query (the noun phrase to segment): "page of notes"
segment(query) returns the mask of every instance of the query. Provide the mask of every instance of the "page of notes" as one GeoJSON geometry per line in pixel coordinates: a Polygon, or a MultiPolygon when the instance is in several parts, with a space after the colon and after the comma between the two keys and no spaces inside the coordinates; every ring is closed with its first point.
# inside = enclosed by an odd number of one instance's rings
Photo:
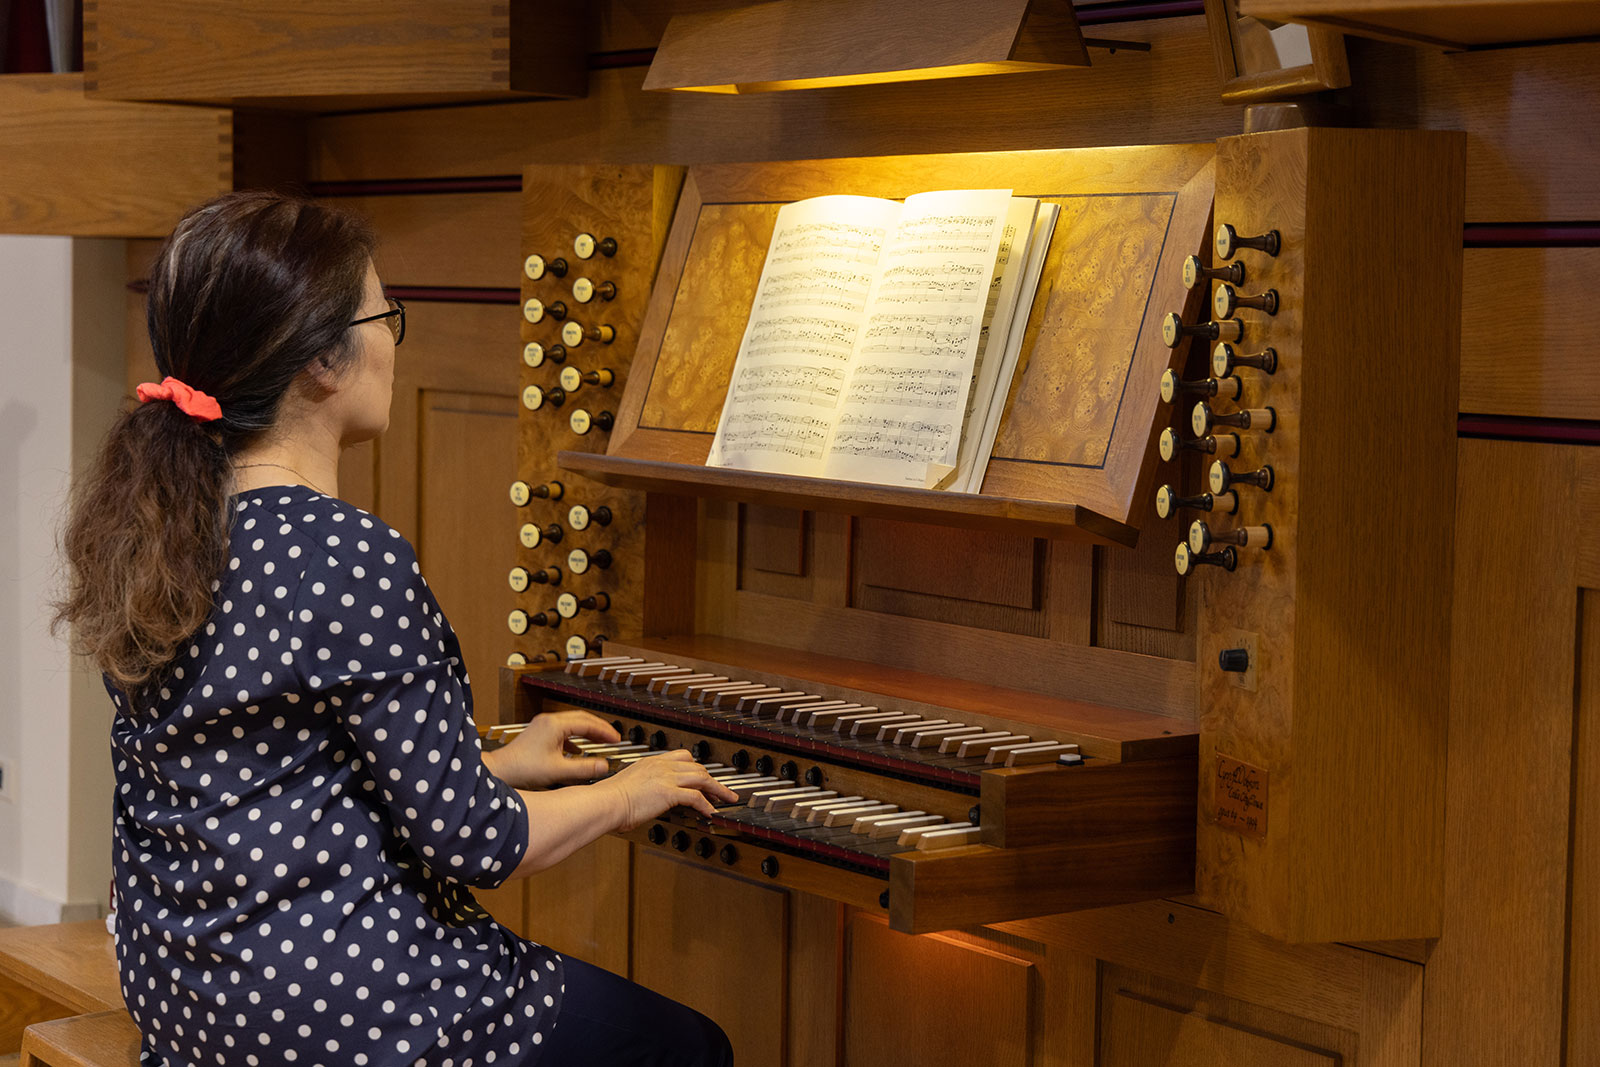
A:
{"type": "Polygon", "coordinates": [[[1010,189],[927,192],[908,197],[878,264],[878,277],[865,303],[864,320],[821,470],[824,477],[925,488],[931,468],[956,465],[969,388],[996,261],[1012,202],[1010,189]]]}
{"type": "Polygon", "coordinates": [[[879,260],[902,206],[892,201],[852,196],[824,196],[786,205],[779,213],[707,464],[780,473],[814,475],[820,473],[839,401],[843,394],[879,260]]]}

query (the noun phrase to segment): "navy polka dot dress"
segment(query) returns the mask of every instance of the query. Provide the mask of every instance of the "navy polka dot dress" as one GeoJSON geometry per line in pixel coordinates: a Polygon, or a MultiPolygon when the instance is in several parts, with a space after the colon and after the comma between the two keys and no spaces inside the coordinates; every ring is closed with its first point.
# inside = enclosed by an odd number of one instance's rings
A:
{"type": "Polygon", "coordinates": [[[142,1063],[175,1065],[532,1065],[559,1012],[564,971],[558,954],[515,937],[484,914],[467,886],[493,887],[508,878],[528,846],[527,815],[516,794],[484,768],[459,645],[420,573],[412,548],[396,531],[359,509],[299,485],[256,490],[235,497],[229,566],[214,589],[216,608],[159,688],[136,707],[114,689],[116,933],[123,996],[146,1041],[142,1063]]]}

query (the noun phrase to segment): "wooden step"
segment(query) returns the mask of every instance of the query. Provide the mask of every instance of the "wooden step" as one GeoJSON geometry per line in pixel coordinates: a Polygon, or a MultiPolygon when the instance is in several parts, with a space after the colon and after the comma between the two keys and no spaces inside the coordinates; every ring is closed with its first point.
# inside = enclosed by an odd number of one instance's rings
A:
{"type": "Polygon", "coordinates": [[[0,930],[0,975],[79,1014],[123,1008],[113,940],[101,920],[43,926],[17,927],[0,930]]]}
{"type": "Polygon", "coordinates": [[[120,1009],[76,1016],[34,1024],[25,1030],[19,1067],[135,1067],[139,1062],[141,1040],[139,1032],[126,1011],[120,1009]]]}

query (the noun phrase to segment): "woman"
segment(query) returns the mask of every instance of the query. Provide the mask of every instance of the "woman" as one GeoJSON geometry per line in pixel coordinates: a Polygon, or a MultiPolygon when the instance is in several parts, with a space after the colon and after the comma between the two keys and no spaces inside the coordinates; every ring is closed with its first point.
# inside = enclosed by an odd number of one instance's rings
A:
{"type": "Polygon", "coordinates": [[[72,578],[58,618],[102,668],[116,711],[113,728],[117,948],[124,998],[145,1039],[144,1062],[179,1064],[514,1064],[731,1063],[726,1037],[710,1020],[609,974],[517,938],[484,915],[469,892],[550,866],[593,839],[684,805],[706,812],[731,795],[682,752],[662,754],[595,784],[543,789],[598,778],[604,762],[564,756],[567,737],[617,740],[611,726],[585,712],[545,715],[503,750],[480,752],[460,650],[403,537],[336,496],[339,451],[385,430],[405,308],[385,297],[371,261],[373,235],[357,220],[322,206],[263,192],[227,195],[188,214],[165,243],[152,269],[147,322],[163,384],[139,386],[140,403],[111,429],[94,473],[76,490],[64,541],[72,578]]]}

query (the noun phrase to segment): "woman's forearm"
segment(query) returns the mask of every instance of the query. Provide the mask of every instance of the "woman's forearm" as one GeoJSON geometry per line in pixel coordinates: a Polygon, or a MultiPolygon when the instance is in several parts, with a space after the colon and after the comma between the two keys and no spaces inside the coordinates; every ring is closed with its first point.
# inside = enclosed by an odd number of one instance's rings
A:
{"type": "Polygon", "coordinates": [[[528,848],[510,878],[524,877],[552,866],[594,840],[625,825],[628,812],[626,798],[608,780],[592,784],[537,791],[517,790],[527,812],[529,831],[528,848]]]}

